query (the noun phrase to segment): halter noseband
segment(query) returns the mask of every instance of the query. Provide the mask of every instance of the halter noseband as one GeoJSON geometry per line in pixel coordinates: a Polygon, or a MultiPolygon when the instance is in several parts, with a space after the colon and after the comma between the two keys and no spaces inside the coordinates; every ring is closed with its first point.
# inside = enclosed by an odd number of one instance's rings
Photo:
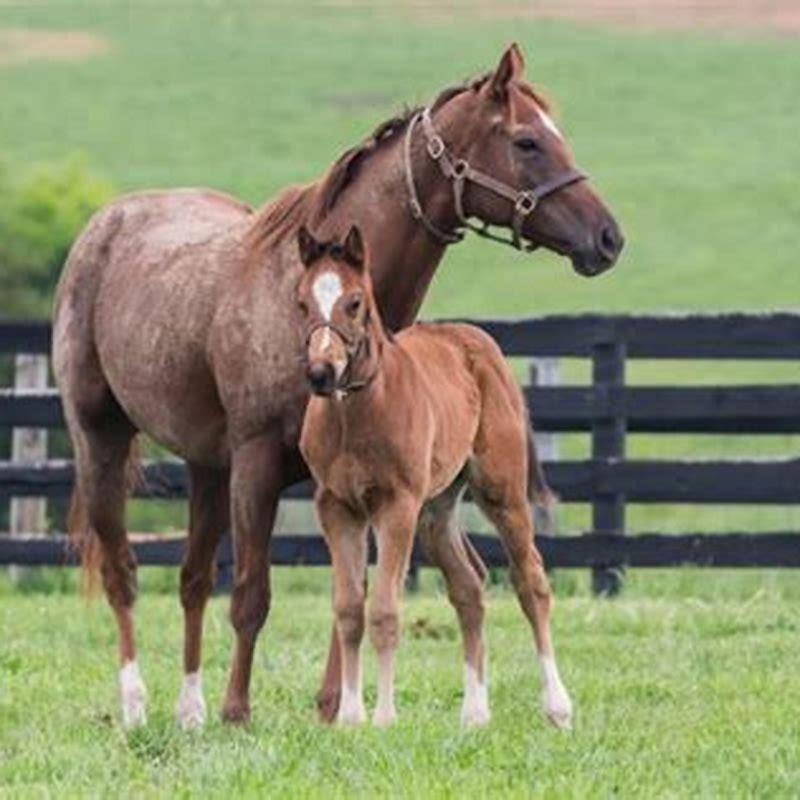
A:
{"type": "Polygon", "coordinates": [[[411,155],[411,140],[415,126],[421,122],[426,142],[425,150],[430,158],[438,164],[442,173],[452,184],[455,211],[462,227],[468,229],[485,238],[512,246],[519,250],[528,251],[535,249],[537,245],[523,242],[522,228],[526,219],[536,208],[540,200],[571,184],[587,179],[587,175],[580,170],[569,169],[529,190],[518,190],[472,167],[466,159],[458,158],[451,153],[434,127],[430,114],[430,110],[426,107],[412,118],[407,129],[404,144],[404,161],[406,182],[412,216],[422,224],[432,237],[444,244],[452,244],[461,241],[466,233],[462,230],[445,231],[432,222],[422,208],[415,184],[411,155]],[[464,211],[463,202],[464,187],[467,182],[471,182],[509,200],[514,205],[511,225],[512,236],[509,240],[489,231],[489,222],[479,226],[470,221],[464,211]]]}
{"type": "Polygon", "coordinates": [[[346,396],[349,394],[366,388],[377,376],[378,368],[365,378],[360,380],[350,380],[354,361],[360,356],[365,347],[369,348],[369,339],[366,335],[355,341],[343,330],[334,323],[327,321],[319,321],[309,328],[306,339],[306,353],[310,344],[311,337],[317,330],[325,328],[331,331],[340,338],[345,346],[347,357],[347,362],[344,370],[334,389],[346,396]]]}

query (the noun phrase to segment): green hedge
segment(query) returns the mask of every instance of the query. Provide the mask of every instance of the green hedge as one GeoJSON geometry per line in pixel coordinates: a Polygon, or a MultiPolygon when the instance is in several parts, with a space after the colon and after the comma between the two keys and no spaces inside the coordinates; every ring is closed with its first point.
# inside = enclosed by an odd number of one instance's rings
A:
{"type": "Polygon", "coordinates": [[[111,183],[93,173],[82,156],[73,156],[59,163],[37,165],[21,171],[11,170],[7,164],[0,163],[0,315],[17,318],[49,316],[53,292],[62,266],[73,240],[94,211],[109,200],[115,193],[111,183]]]}

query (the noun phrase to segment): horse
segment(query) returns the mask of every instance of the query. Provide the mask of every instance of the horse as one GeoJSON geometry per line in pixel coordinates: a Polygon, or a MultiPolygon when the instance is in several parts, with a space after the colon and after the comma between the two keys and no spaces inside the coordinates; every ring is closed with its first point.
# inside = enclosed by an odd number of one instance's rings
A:
{"type": "MultiPolygon", "coordinates": [[[[188,543],[180,575],[180,598],[184,614],[183,682],[177,705],[177,719],[186,729],[202,725],[207,715],[200,669],[204,609],[213,587],[215,554],[223,531],[232,530],[235,564],[230,616],[236,639],[221,717],[228,722],[246,722],[250,716],[249,686],[255,643],[270,609],[269,544],[281,491],[309,475],[297,446],[308,393],[303,366],[303,322],[294,299],[302,270],[293,237],[304,223],[324,236],[347,220],[357,223],[376,250],[371,267],[376,301],[389,331],[411,324],[446,248],[461,239],[473,220],[512,229],[512,242],[522,249],[542,246],[569,257],[577,273],[591,277],[613,266],[623,246],[623,237],[611,212],[580,171],[542,96],[524,79],[524,59],[514,44],[504,52],[496,68],[478,79],[442,91],[430,106],[410,110],[381,124],[367,140],[343,153],[317,182],[288,188],[258,210],[232,197],[205,189],[147,191],[123,196],[98,211],[75,241],[58,284],[54,308],[53,365],[74,452],[75,484],[68,527],[89,575],[99,573],[118,627],[122,721],[129,728],[146,721],[146,690],[137,659],[133,612],[136,593],[136,566],[123,519],[138,433],[144,433],[185,460],[190,480],[188,543]]],[[[331,719],[338,703],[340,645],[333,634],[318,704],[322,719],[331,719]]]]}
{"type": "MultiPolygon", "coordinates": [[[[521,391],[496,342],[473,325],[450,323],[415,324],[392,337],[385,332],[372,291],[363,238],[355,225],[343,240],[318,241],[304,226],[297,235],[301,260],[306,269],[298,288],[298,303],[307,327],[307,377],[312,396],[308,404],[299,446],[316,482],[315,508],[331,554],[334,574],[333,608],[342,650],[342,684],[338,723],[355,725],[365,721],[359,651],[366,626],[377,655],[378,691],[373,723],[383,728],[395,722],[394,661],[400,630],[398,602],[411,557],[415,529],[428,553],[457,548],[462,539],[456,519],[459,502],[466,488],[498,530],[509,560],[512,582],[522,609],[532,625],[544,683],[543,706],[547,718],[559,728],[569,728],[573,706],[558,673],[550,632],[551,591],[540,554],[536,548],[529,500],[535,500],[535,458],[531,457],[532,434],[521,391]],[[378,554],[369,612],[365,615],[365,575],[370,527],[374,532],[378,554]]],[[[455,560],[444,569],[448,592],[458,616],[463,638],[465,684],[461,720],[464,726],[482,726],[489,722],[488,657],[482,631],[483,615],[482,582],[464,560],[455,560]]]]}

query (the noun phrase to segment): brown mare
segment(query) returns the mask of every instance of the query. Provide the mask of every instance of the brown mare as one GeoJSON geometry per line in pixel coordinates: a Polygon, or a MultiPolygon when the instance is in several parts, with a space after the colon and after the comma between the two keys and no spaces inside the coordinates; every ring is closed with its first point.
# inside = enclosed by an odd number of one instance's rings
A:
{"type": "MultiPolygon", "coordinates": [[[[467,217],[514,229],[520,242],[542,245],[570,257],[577,272],[594,276],[613,265],[622,247],[622,236],[603,201],[575,169],[572,155],[537,93],[524,81],[522,53],[512,45],[491,74],[441,94],[423,116],[418,110],[386,122],[363,144],[345,152],[318,182],[288,189],[257,212],[231,197],[206,190],[156,191],[125,196],[98,212],[73,246],[57,291],[54,324],[54,367],[75,452],[76,481],[71,528],[88,561],[100,560],[104,588],[119,628],[123,722],[131,726],[145,721],[145,689],[137,663],[134,636],[135,564],[124,525],[126,479],[136,433],[144,432],[186,460],[191,480],[189,533],[180,591],[185,618],[184,683],[176,710],[182,726],[200,726],[206,717],[200,674],[203,612],[213,584],[214,556],[223,530],[232,528],[236,562],[230,617],[237,637],[222,716],[229,721],[245,721],[250,714],[249,687],[254,647],[270,606],[268,545],[281,490],[308,475],[296,445],[308,395],[303,366],[303,323],[294,298],[302,271],[294,238],[301,224],[309,225],[322,237],[355,221],[375,248],[372,270],[375,297],[386,327],[396,331],[413,321],[447,245],[458,239],[467,217]]],[[[338,705],[339,647],[334,635],[319,701],[322,717],[332,717],[338,705]]]]}
{"type": "Polygon", "coordinates": [[[543,704],[546,715],[557,727],[570,727],[572,705],[558,674],[549,628],[551,593],[541,558],[535,546],[529,499],[534,499],[532,436],[521,392],[499,348],[489,336],[474,326],[459,324],[416,324],[392,338],[385,333],[371,288],[362,238],[357,227],[352,227],[344,242],[319,242],[303,227],[299,233],[300,257],[307,270],[298,287],[299,306],[307,320],[307,377],[312,390],[299,445],[317,484],[316,510],[330,549],[334,573],[333,607],[342,651],[342,686],[338,722],[353,725],[365,721],[359,651],[365,627],[365,580],[368,529],[374,529],[378,555],[368,618],[369,634],[378,659],[378,696],[373,721],[383,727],[395,721],[394,656],[399,636],[398,600],[409,563],[417,521],[423,546],[444,571],[448,592],[459,618],[465,654],[465,690],[461,724],[482,725],[489,721],[487,655],[482,632],[483,615],[482,578],[466,558],[452,558],[463,541],[456,520],[459,501],[466,487],[498,530],[509,559],[512,579],[522,609],[533,627],[544,683],[543,704]]]}

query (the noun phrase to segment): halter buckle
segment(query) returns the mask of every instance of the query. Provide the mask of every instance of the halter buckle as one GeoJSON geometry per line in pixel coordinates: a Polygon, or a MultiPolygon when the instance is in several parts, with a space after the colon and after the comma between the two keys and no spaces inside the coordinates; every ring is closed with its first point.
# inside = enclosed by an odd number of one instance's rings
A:
{"type": "Polygon", "coordinates": [[[429,139],[427,143],[427,149],[430,156],[433,160],[437,160],[442,156],[445,151],[445,145],[443,139],[437,133],[429,139]]]}
{"type": "Polygon", "coordinates": [[[469,163],[463,159],[459,159],[453,163],[452,170],[452,175],[455,180],[461,180],[465,178],[470,168],[469,163]]]}
{"type": "Polygon", "coordinates": [[[534,211],[538,202],[536,195],[529,191],[523,191],[518,194],[515,203],[515,212],[526,216],[534,211]]]}

